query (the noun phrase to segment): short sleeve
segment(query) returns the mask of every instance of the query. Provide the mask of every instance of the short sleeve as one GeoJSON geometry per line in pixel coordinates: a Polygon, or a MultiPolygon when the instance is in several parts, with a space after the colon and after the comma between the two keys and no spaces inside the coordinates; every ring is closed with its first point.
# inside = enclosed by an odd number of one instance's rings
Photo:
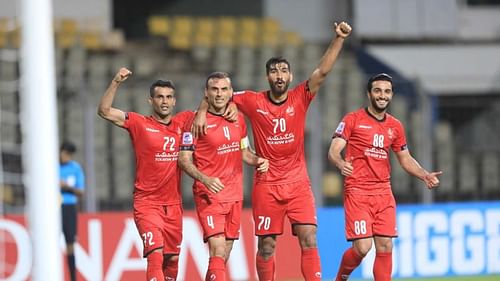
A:
{"type": "Polygon", "coordinates": [[[395,138],[393,142],[391,147],[394,152],[399,152],[408,149],[406,137],[404,128],[400,122],[397,122],[395,128],[395,138]]]}
{"type": "Polygon", "coordinates": [[[355,119],[353,114],[347,114],[338,125],[334,133],[333,138],[338,137],[342,138],[347,141],[350,138],[354,124],[355,119]]]}
{"type": "Polygon", "coordinates": [[[194,120],[195,115],[194,112],[183,112],[178,114],[179,116],[177,121],[183,121],[181,126],[182,130],[182,133],[180,145],[180,150],[194,150],[195,142],[194,138],[191,132],[191,127],[194,120]]]}

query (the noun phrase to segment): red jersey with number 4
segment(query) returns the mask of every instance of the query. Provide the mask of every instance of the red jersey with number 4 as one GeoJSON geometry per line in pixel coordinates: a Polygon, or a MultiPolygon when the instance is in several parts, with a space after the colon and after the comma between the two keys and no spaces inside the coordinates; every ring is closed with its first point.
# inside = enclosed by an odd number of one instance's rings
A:
{"type": "Polygon", "coordinates": [[[347,141],[345,156],[345,161],[352,161],[353,168],[353,172],[351,176],[345,178],[345,192],[349,193],[368,194],[384,194],[391,193],[390,178],[391,169],[390,165],[389,150],[391,149],[395,152],[406,150],[407,146],[404,129],[401,122],[386,112],[384,119],[378,120],[364,108],[347,114],[339,124],[335,132],[335,137],[341,137],[347,141]]]}
{"type": "Polygon", "coordinates": [[[237,92],[233,93],[233,100],[238,107],[250,120],[253,131],[255,148],[258,156],[265,158],[269,160],[269,170],[265,173],[255,173],[253,181],[257,184],[286,184],[305,180],[309,181],[304,152],[304,133],[307,109],[315,95],[314,93],[310,92],[306,80],[287,92],[288,96],[285,101],[279,104],[274,103],[270,100],[268,91],[256,92],[249,91],[237,92]]]}
{"type": "Polygon", "coordinates": [[[195,197],[207,199],[212,202],[229,202],[243,200],[243,188],[242,149],[247,147],[247,130],[243,115],[240,113],[236,122],[230,122],[220,115],[215,115],[207,112],[207,134],[199,137],[193,140],[190,130],[191,126],[190,121],[185,125],[182,141],[182,149],[190,150],[194,149],[193,158],[193,162],[199,171],[210,177],[218,177],[224,186],[223,190],[217,193],[210,192],[204,184],[196,180],[193,185],[193,193],[195,197]]]}
{"type": "Polygon", "coordinates": [[[134,195],[134,201],[145,201],[151,204],[164,204],[168,205],[181,203],[182,199],[181,193],[180,182],[181,171],[177,165],[177,161],[182,130],[185,122],[192,118],[194,112],[182,112],[174,116],[169,124],[164,124],[159,122],[151,116],[146,116],[133,112],[128,112],[125,122],[123,126],[129,132],[135,152],[136,164],[136,173],[134,195]]]}

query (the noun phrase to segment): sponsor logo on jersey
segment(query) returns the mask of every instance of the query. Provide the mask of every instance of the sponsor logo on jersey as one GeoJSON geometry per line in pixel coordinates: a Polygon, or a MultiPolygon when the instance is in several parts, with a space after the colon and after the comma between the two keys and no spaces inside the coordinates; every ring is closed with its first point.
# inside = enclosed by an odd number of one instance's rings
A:
{"type": "Polygon", "coordinates": [[[155,133],[161,132],[157,129],[149,128],[147,126],[146,131],[152,132],[155,133]]]}
{"type": "Polygon", "coordinates": [[[286,133],[288,134],[280,135],[268,136],[266,140],[268,144],[274,145],[281,144],[286,144],[294,142],[294,134],[292,133],[286,133]]]}
{"type": "Polygon", "coordinates": [[[218,125],[214,124],[208,124],[207,127],[207,129],[216,127],[218,125]]]}
{"type": "Polygon", "coordinates": [[[338,126],[335,131],[336,134],[342,134],[344,130],[345,126],[345,122],[340,122],[338,126]]]}
{"type": "Polygon", "coordinates": [[[262,109],[260,109],[255,110],[259,113],[264,114],[262,115],[266,115],[270,113],[269,112],[261,110],[262,109]]]}
{"type": "Polygon", "coordinates": [[[155,161],[160,162],[164,162],[177,161],[179,152],[175,151],[176,152],[168,152],[163,151],[163,152],[155,154],[155,161]]]}
{"type": "Polygon", "coordinates": [[[364,151],[364,155],[370,157],[378,159],[387,159],[388,157],[388,155],[386,151],[382,149],[374,147],[370,148],[369,148],[364,151]]]}
{"type": "Polygon", "coordinates": [[[370,129],[373,127],[369,125],[359,125],[359,128],[364,129],[370,129]]]}
{"type": "Polygon", "coordinates": [[[290,105],[286,110],[286,113],[290,116],[295,116],[293,115],[295,114],[294,107],[290,105]]]}
{"type": "Polygon", "coordinates": [[[192,145],[193,143],[193,138],[191,132],[184,132],[182,136],[182,144],[185,145],[192,145]]]}
{"type": "Polygon", "coordinates": [[[240,142],[238,141],[236,141],[229,144],[223,144],[217,148],[217,154],[219,154],[219,155],[237,151],[240,151],[240,142]]]}

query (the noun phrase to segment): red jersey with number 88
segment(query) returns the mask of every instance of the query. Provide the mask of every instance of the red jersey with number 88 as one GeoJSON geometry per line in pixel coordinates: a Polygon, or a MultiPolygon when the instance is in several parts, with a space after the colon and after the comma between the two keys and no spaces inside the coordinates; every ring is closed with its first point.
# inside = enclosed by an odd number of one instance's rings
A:
{"type": "Polygon", "coordinates": [[[404,129],[401,122],[386,112],[384,119],[378,120],[365,109],[361,109],[347,114],[339,124],[335,132],[335,137],[340,137],[347,141],[345,153],[345,161],[352,161],[353,171],[352,175],[345,178],[344,184],[346,193],[352,193],[369,195],[370,194],[386,194],[391,193],[390,176],[391,169],[390,165],[389,150],[391,149],[395,152],[406,150],[407,146],[404,129]]]}

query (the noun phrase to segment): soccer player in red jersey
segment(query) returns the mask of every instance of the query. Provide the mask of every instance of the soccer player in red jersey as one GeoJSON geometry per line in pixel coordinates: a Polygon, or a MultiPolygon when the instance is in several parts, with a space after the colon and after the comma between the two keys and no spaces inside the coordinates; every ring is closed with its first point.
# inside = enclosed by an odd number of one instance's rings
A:
{"type": "MultiPolygon", "coordinates": [[[[328,74],[332,69],[341,50],[344,40],[351,32],[351,28],[346,22],[334,25],[335,36],[316,69],[312,73],[308,80],[302,82],[292,89],[288,89],[293,77],[288,61],[280,57],[271,58],[266,64],[266,72],[270,90],[258,92],[251,91],[235,92],[232,100],[249,119],[252,127],[257,155],[269,159],[270,164],[268,173],[255,173],[252,196],[252,205],[255,224],[255,233],[258,237],[258,249],[256,257],[257,272],[260,281],[268,281],[275,280],[275,263],[274,256],[277,236],[282,234],[286,215],[292,226],[293,234],[297,236],[301,249],[301,270],[306,281],[321,280],[321,269],[316,236],[317,220],[314,199],[307,171],[304,150],[304,132],[307,109],[328,74]]],[[[205,127],[204,114],[197,114],[194,131],[203,134],[205,127]]],[[[202,112],[206,106],[202,104],[199,111],[202,112]]]]}
{"type": "Polygon", "coordinates": [[[112,106],[119,85],[131,75],[131,71],[125,68],[121,68],[114,77],[105,93],[101,99],[98,108],[98,114],[115,125],[126,129],[129,133],[134,147],[136,162],[136,172],[133,203],[134,207],[134,220],[144,244],[143,256],[147,259],[147,280],[163,280],[172,281],[176,280],[178,269],[178,259],[182,237],[182,217],[183,211],[180,184],[181,171],[178,167],[177,161],[182,130],[185,122],[193,117],[193,112],[184,112],[173,116],[173,110],[176,100],[174,95],[175,87],[172,82],[159,80],[151,85],[149,101],[152,109],[152,116],[146,116],[133,112],[125,112],[112,106]]]}
{"type": "Polygon", "coordinates": [[[396,206],[390,183],[390,168],[389,149],[394,151],[401,166],[408,173],[422,180],[429,189],[439,186],[438,176],[443,172],[428,172],[412,157],[408,149],[403,125],[394,117],[386,112],[393,95],[392,78],[386,74],[379,74],[370,78],[367,84],[368,107],[347,114],[337,127],[329,151],[329,159],[341,172],[345,176],[344,193],[345,229],[347,240],[352,242],[352,246],[343,255],[339,270],[336,277],[336,281],[347,280],[352,271],[360,264],[363,258],[371,248],[374,240],[376,251],[376,255],[373,271],[375,281],[382,281],[391,280],[392,264],[392,238],[397,236],[396,219],[396,206]],[[340,156],[345,147],[345,157],[340,156]]]}
{"type": "Polygon", "coordinates": [[[268,160],[258,157],[250,151],[245,121],[241,113],[235,122],[228,122],[223,116],[233,91],[228,73],[215,72],[208,76],[205,86],[205,97],[208,103],[207,134],[194,139],[190,131],[191,124],[185,127],[182,139],[181,150],[179,157],[179,165],[185,172],[195,179],[193,186],[193,191],[198,217],[204,233],[204,241],[208,242],[210,259],[205,281],[225,281],[225,264],[229,257],[234,242],[239,236],[240,224],[243,196],[243,181],[242,160],[249,164],[257,167],[257,171],[261,174],[265,174],[269,165],[268,160]]]}

